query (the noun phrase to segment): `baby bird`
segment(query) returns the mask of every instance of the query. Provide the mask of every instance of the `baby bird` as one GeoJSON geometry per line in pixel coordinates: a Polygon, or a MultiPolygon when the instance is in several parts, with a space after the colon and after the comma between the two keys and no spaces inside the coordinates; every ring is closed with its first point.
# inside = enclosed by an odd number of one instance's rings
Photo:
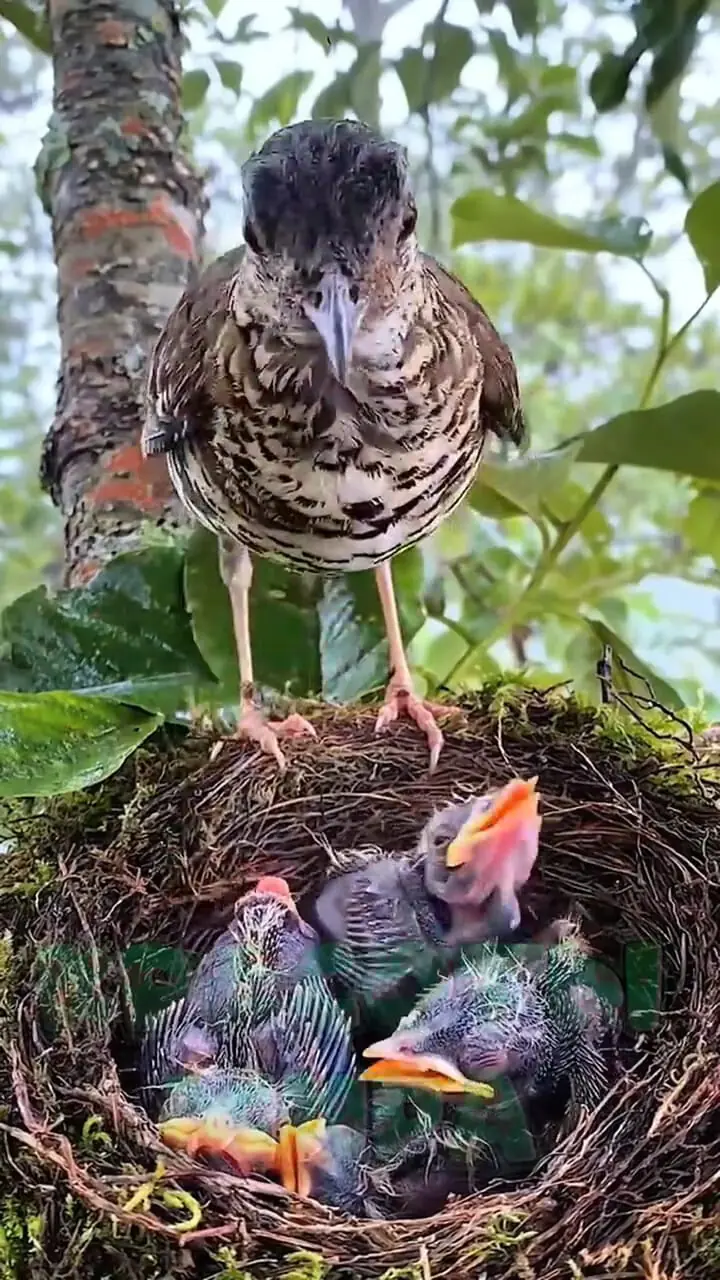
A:
{"type": "Polygon", "coordinates": [[[251,1046],[240,1042],[267,1019],[281,996],[309,979],[322,983],[317,933],[300,916],[286,881],[278,877],[261,877],[256,887],[236,901],[232,923],[203,957],[191,979],[186,995],[148,1022],[141,1052],[141,1069],[146,1082],[158,1087],[187,1070],[200,1070],[223,1058],[236,1064],[249,1057],[251,1046]]]}
{"type": "Polygon", "coordinates": [[[161,1130],[169,1143],[192,1152],[222,1154],[241,1172],[250,1167],[266,1172],[274,1169],[275,1148],[264,1139],[276,1140],[282,1123],[300,1123],[320,1115],[332,1120],[338,1116],[353,1083],[354,1063],[349,1024],[320,972],[316,932],[301,919],[285,881],[268,876],[236,903],[233,923],[201,961],[185,996],[152,1021],[143,1042],[141,1064],[151,1111],[161,1098],[161,1130]]]}
{"type": "Polygon", "coordinates": [[[591,1107],[600,1100],[607,1085],[606,1048],[616,1028],[616,1012],[607,996],[590,984],[588,946],[575,930],[550,948],[528,946],[479,948],[475,958],[464,957],[454,974],[428,991],[390,1037],[363,1050],[365,1057],[378,1060],[359,1077],[362,1081],[428,1089],[444,1095],[476,1094],[502,1084],[503,1095],[508,1081],[521,1098],[553,1090],[565,1080],[569,1085],[573,1102],[591,1107]]]}
{"type": "Polygon", "coordinates": [[[389,993],[410,974],[422,982],[430,979],[435,966],[463,944],[510,936],[521,920],[517,893],[527,880],[537,855],[540,826],[536,780],[514,780],[502,789],[466,803],[452,805],[437,813],[424,827],[414,856],[378,858],[329,881],[315,902],[314,919],[327,942],[329,970],[361,1000],[375,1000],[389,993]]]}

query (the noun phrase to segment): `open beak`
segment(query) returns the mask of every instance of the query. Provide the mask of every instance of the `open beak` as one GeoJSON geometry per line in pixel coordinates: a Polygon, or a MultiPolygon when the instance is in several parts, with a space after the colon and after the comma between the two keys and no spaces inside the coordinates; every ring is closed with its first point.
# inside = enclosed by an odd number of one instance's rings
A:
{"type": "Polygon", "coordinates": [[[351,299],[349,282],[340,273],[328,272],[322,279],[319,289],[319,304],[316,308],[307,301],[304,305],[305,312],[323,341],[330,365],[337,380],[342,385],[346,385],[348,371],[351,361],[353,343],[360,316],[360,304],[351,299]]]}
{"type": "Polygon", "coordinates": [[[539,798],[536,789],[538,778],[528,780],[514,779],[496,795],[490,807],[472,814],[448,847],[446,854],[446,866],[451,869],[466,865],[481,854],[489,869],[498,867],[512,856],[514,850],[528,841],[537,845],[541,822],[538,812],[539,798]]]}
{"type": "Polygon", "coordinates": [[[488,1083],[469,1080],[450,1062],[439,1055],[406,1053],[396,1048],[392,1037],[364,1049],[364,1056],[378,1059],[360,1075],[359,1079],[364,1082],[411,1088],[422,1088],[439,1094],[471,1094],[479,1097],[490,1098],[494,1097],[494,1089],[488,1083]]]}
{"type": "Polygon", "coordinates": [[[168,1120],[159,1126],[160,1135],[165,1144],[175,1150],[185,1151],[192,1158],[203,1155],[219,1157],[231,1163],[242,1177],[254,1174],[275,1174],[278,1167],[278,1144],[272,1137],[260,1130],[233,1126],[219,1118],[181,1117],[168,1120]]]}
{"type": "Polygon", "coordinates": [[[312,1191],[312,1179],[311,1168],[322,1148],[327,1128],[325,1119],[320,1118],[295,1126],[288,1124],[282,1126],[278,1139],[278,1171],[283,1187],[290,1192],[306,1198],[310,1196],[312,1191]]]}

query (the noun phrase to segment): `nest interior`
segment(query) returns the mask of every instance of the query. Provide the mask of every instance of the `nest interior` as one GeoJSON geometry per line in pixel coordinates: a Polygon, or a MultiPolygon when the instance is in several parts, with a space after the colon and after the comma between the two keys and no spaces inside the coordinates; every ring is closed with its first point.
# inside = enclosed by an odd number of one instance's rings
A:
{"type": "Polygon", "coordinates": [[[319,741],[293,744],[284,776],[254,750],[231,742],[210,762],[207,739],[165,732],[100,788],[43,804],[15,804],[6,821],[13,844],[0,865],[1,1087],[10,1104],[0,1115],[5,1157],[0,1175],[0,1276],[211,1276],[226,1280],[347,1280],[354,1276],[406,1280],[495,1276],[541,1278],[709,1276],[720,1269],[720,972],[717,925],[720,906],[720,826],[714,793],[681,750],[663,750],[611,714],[583,708],[562,694],[500,692],[466,702],[466,725],[448,734],[437,772],[429,779],[425,744],[412,725],[402,723],[382,740],[373,736],[373,709],[312,709],[319,741]],[[622,1071],[601,1106],[578,1122],[523,1186],[455,1201],[431,1220],[358,1223],[277,1189],[262,1193],[226,1173],[201,1168],[162,1146],[153,1125],[125,1093],[121,1047],[132,1039],[138,988],[156,990],[163,1001],[184,975],[174,969],[177,946],[219,922],[258,874],[282,874],[299,897],[320,886],[333,854],[356,848],[407,851],[433,809],[519,776],[539,775],[544,821],[539,860],[528,893],[530,915],[577,913],[587,935],[635,996],[628,1003],[622,1071]],[[661,972],[660,1010],[652,1012],[657,971],[661,972]]]}

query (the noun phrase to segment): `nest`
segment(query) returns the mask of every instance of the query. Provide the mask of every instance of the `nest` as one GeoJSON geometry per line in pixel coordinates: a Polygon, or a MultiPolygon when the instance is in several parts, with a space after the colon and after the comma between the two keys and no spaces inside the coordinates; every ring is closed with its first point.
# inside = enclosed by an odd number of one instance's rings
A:
{"type": "Polygon", "coordinates": [[[425,744],[410,724],[376,740],[371,709],[314,710],[319,742],[292,745],[285,775],[249,748],[231,742],[210,762],[207,739],[165,733],[100,788],[43,806],[15,807],[11,820],[15,842],[0,871],[2,1058],[11,1105],[0,1126],[7,1148],[1,1180],[0,1276],[211,1276],[231,1280],[348,1280],[352,1277],[428,1280],[498,1277],[545,1280],[593,1277],[708,1277],[720,1264],[720,972],[717,923],[720,918],[720,824],[713,790],[678,747],[656,754],[651,738],[556,694],[527,693],[468,702],[466,727],[448,735],[437,773],[428,780],[425,744]],[[593,945],[636,992],[626,1026],[619,1077],[598,1109],[581,1117],[522,1187],[497,1185],[422,1221],[357,1222],[321,1206],[198,1165],[161,1145],[155,1128],[129,1095],[124,1048],[131,1040],[138,963],[158,966],[158,981],[172,982],[171,948],[221,926],[234,900],[261,873],[283,875],[298,896],[319,887],[331,862],[350,849],[408,850],[433,808],[502,783],[514,775],[539,774],[544,818],[540,857],[529,888],[529,912],[539,920],[569,911],[579,916],[593,945]],[[653,1012],[656,947],[662,952],[661,1008],[653,1012]],[[147,959],[147,943],[157,944],[156,960],[147,959]],[[636,991],[647,984],[645,1008],[636,991]]]}

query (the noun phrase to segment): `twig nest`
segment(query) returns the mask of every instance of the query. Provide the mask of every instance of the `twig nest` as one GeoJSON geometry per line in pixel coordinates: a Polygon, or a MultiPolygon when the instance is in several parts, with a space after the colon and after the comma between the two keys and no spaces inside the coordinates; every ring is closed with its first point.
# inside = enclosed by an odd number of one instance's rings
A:
{"type": "Polygon", "coordinates": [[[102,787],[34,809],[16,806],[10,822],[16,845],[0,862],[3,1062],[14,1099],[4,1124],[12,1155],[1,1174],[6,1202],[19,1221],[41,1221],[35,1276],[53,1276],[62,1262],[68,1275],[261,1275],[265,1278],[324,1276],[522,1276],[567,1280],[568,1275],[708,1276],[720,1255],[716,1181],[720,1158],[720,825],[708,769],[693,778],[693,761],[680,747],[657,756],[653,740],[556,694],[527,693],[468,702],[466,727],[449,733],[437,772],[428,778],[426,744],[408,723],[377,739],[372,709],[309,709],[319,737],[289,745],[287,772],[243,745],[230,742],[212,762],[207,739],[161,737],[102,787]],[[454,1201],[431,1221],[354,1222],[312,1202],[289,1199],[280,1187],[262,1193],[228,1174],[202,1169],[164,1147],[144,1113],[125,1094],[132,1024],[128,1000],[140,965],[160,982],[183,984],[181,945],[212,937],[238,897],[261,874],[282,875],[299,897],[313,891],[349,849],[409,850],[432,810],[520,776],[539,775],[544,820],[540,856],[526,896],[530,923],[569,913],[581,916],[584,932],[624,986],[626,1001],[621,1075],[601,1105],[570,1128],[528,1184],[454,1201]]]}

